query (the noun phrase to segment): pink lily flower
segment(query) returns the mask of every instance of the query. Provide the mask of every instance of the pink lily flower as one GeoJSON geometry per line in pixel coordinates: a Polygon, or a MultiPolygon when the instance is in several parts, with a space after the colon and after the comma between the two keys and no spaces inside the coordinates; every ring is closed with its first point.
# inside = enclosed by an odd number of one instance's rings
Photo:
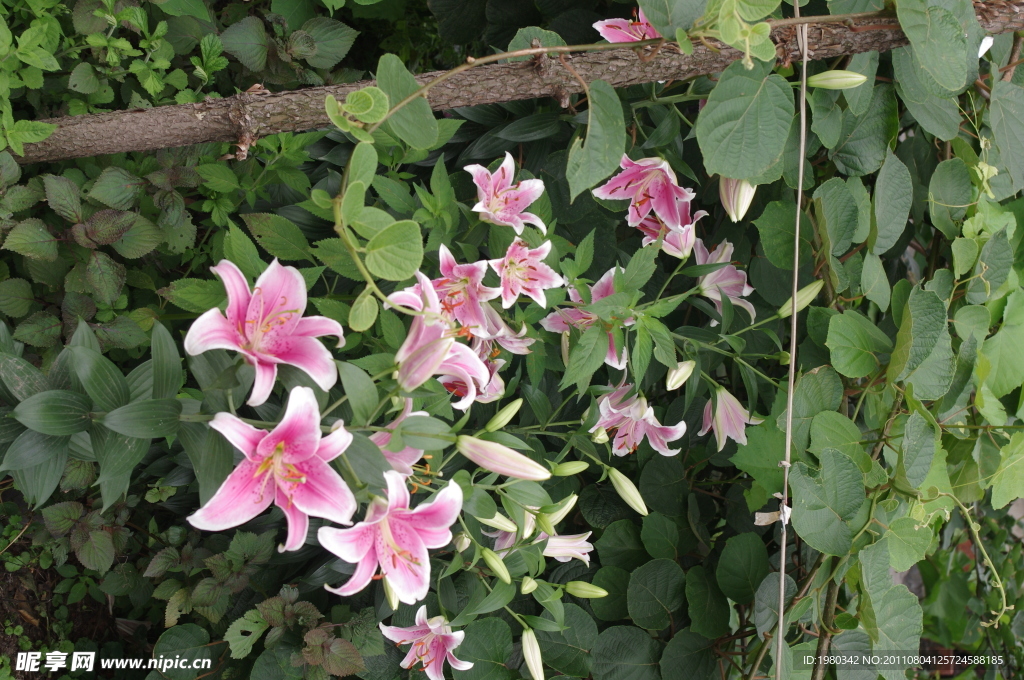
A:
{"type": "Polygon", "coordinates": [[[446,661],[456,670],[464,671],[473,668],[473,662],[462,661],[456,658],[452,651],[460,645],[466,634],[462,631],[453,632],[443,615],[428,619],[426,615],[426,605],[422,605],[417,612],[414,625],[409,627],[398,627],[379,624],[380,629],[384,636],[399,645],[412,643],[412,646],[401,663],[401,668],[410,669],[419,663],[429,680],[444,680],[444,665],[446,661]]]}
{"type": "MultiPolygon", "coordinates": [[[[728,297],[731,303],[746,310],[753,321],[756,315],[753,304],[741,298],[754,292],[754,288],[747,283],[746,274],[730,263],[724,267],[706,275],[699,277],[698,286],[700,294],[712,300],[717,311],[722,313],[722,296],[728,297]]],[[[699,265],[731,262],[734,245],[726,241],[720,242],[710,254],[702,240],[698,238],[693,246],[698,266],[699,265]]],[[[719,325],[717,321],[712,320],[711,326],[719,325]]]]}
{"type": "Polygon", "coordinates": [[[422,458],[424,451],[407,446],[398,452],[391,451],[386,448],[391,439],[393,430],[409,416],[428,416],[424,411],[411,412],[413,400],[406,397],[404,407],[402,411],[385,430],[375,432],[368,438],[379,447],[383,455],[395,471],[407,477],[415,474],[412,466],[422,458]]]}
{"type": "Polygon", "coordinates": [[[595,22],[593,26],[605,40],[611,43],[617,43],[634,42],[662,37],[658,31],[647,20],[642,9],[634,10],[634,21],[622,18],[616,18],[595,22]]]}
{"type": "MultiPolygon", "coordinates": [[[[592,313],[576,307],[557,309],[540,321],[541,326],[550,332],[563,333],[568,332],[571,327],[583,330],[589,327],[599,319],[592,313]]],[[[600,278],[590,289],[592,303],[614,294],[614,273],[620,267],[613,267],[600,278]]],[[[626,347],[622,348],[621,353],[616,353],[612,334],[609,331],[609,346],[605,360],[606,364],[619,370],[625,369],[627,362],[627,356],[626,347]]],[[[569,299],[578,303],[582,302],[582,298],[574,288],[569,288],[569,299]]],[[[624,321],[622,325],[629,326],[635,321],[631,318],[624,321]]]]}
{"type": "Polygon", "coordinates": [[[752,416],[733,395],[721,386],[717,386],[716,391],[715,406],[710,399],[705,406],[703,417],[703,426],[698,435],[706,435],[710,430],[714,430],[717,443],[717,450],[721,451],[725,446],[727,439],[731,438],[739,444],[746,445],[745,425],[749,424],[754,425],[761,423],[763,419],[752,416]]]}
{"type": "Polygon", "coordinates": [[[422,273],[416,272],[419,284],[414,291],[409,289],[390,295],[391,302],[422,312],[414,318],[407,336],[395,357],[398,367],[398,385],[405,391],[413,390],[435,375],[453,376],[466,384],[467,390],[465,397],[452,406],[464,410],[476,399],[478,388],[487,384],[492,376],[484,364],[468,346],[455,342],[456,332],[443,311],[436,291],[430,281],[422,273]]]}
{"type": "Polygon", "coordinates": [[[677,455],[681,449],[668,449],[668,443],[682,437],[686,430],[686,421],[681,421],[674,426],[664,426],[657,419],[644,397],[637,395],[626,397],[634,386],[627,384],[623,384],[611,392],[601,397],[598,401],[600,417],[595,425],[590,429],[591,434],[602,428],[609,433],[615,432],[612,442],[612,453],[618,456],[624,456],[635,451],[644,438],[647,438],[652,448],[663,456],[677,455]]]}
{"type": "Polygon", "coordinates": [[[657,241],[659,237],[663,237],[661,247],[663,252],[671,256],[684,260],[688,259],[695,243],[696,237],[695,225],[697,221],[709,213],[701,210],[691,215],[690,200],[695,196],[692,191],[685,189],[689,198],[681,203],[679,207],[680,222],[679,226],[670,226],[654,214],[649,214],[636,226],[644,235],[642,246],[645,247],[657,241]]]}
{"type": "Polygon", "coordinates": [[[530,249],[521,239],[516,239],[508,248],[504,258],[491,260],[488,263],[501,278],[501,295],[503,308],[507,309],[513,305],[521,294],[528,296],[543,307],[547,304],[543,290],[564,286],[564,280],[549,266],[542,262],[551,251],[551,241],[545,241],[538,249],[530,249]]]}
{"type": "Polygon", "coordinates": [[[379,568],[401,602],[412,605],[426,596],[430,582],[430,564],[427,550],[446,546],[452,539],[450,527],[462,509],[463,496],[459,484],[449,483],[430,501],[409,509],[410,496],[402,475],[394,470],[383,473],[387,483],[387,500],[375,497],[369,506],[365,519],[351,528],[320,527],[317,536],[322,546],[346,562],[358,565],[349,581],[337,588],[324,587],[337,595],[348,596],[363,590],[371,581],[379,568]]]}
{"type": "Polygon", "coordinates": [[[484,340],[497,342],[503,348],[513,354],[525,355],[531,352],[528,348],[537,340],[526,336],[528,329],[525,323],[521,326],[521,330],[517,333],[508,326],[494,308],[488,305],[484,307],[486,323],[485,328],[485,333],[479,337],[484,340]]]}
{"type": "Polygon", "coordinates": [[[256,371],[253,391],[247,403],[253,407],[265,403],[275,383],[278,363],[290,364],[306,372],[325,391],[333,387],[337,379],[337,372],[331,353],[316,337],[327,335],[337,336],[339,345],[343,342],[343,330],[339,323],[322,316],[303,316],[307,302],[305,282],[296,268],[283,266],[275,259],[262,274],[251,291],[243,274],[231,261],[223,260],[211,269],[224,283],[228,298],[226,317],[216,308],[210,309],[193,322],[184,341],[185,350],[193,356],[212,349],[225,349],[239,352],[256,371]]]}
{"type": "Polygon", "coordinates": [[[483,308],[486,301],[493,299],[502,294],[502,290],[481,285],[487,269],[487,262],[482,260],[471,264],[457,264],[449,249],[442,244],[439,249],[440,267],[443,278],[434,280],[433,284],[439,296],[442,309],[462,326],[467,327],[476,334],[482,331],[486,324],[483,308]]]}
{"type": "MultiPolygon", "coordinates": [[[[505,382],[498,372],[507,362],[503,360],[496,360],[482,359],[490,375],[490,379],[476,391],[475,403],[489,403],[501,398],[505,392],[505,382]]],[[[454,376],[441,376],[438,381],[451,393],[464,398],[469,394],[470,386],[464,380],[454,376]]]]}
{"type": "Polygon", "coordinates": [[[351,490],[329,462],[345,451],[353,439],[340,420],[331,434],[321,437],[319,408],[311,387],[297,387],[292,389],[282,421],[270,432],[253,427],[230,413],[217,413],[210,425],[244,454],[245,458],[204,506],[187,518],[192,525],[201,530],[220,531],[243,524],[259,515],[273,502],[285,512],[289,534],[282,550],[296,550],[303,545],[308,531],[308,516],[321,517],[340,524],[350,524],[357,505],[351,490]]]}
{"type": "Polygon", "coordinates": [[[511,154],[506,152],[504,160],[498,170],[492,174],[485,167],[476,164],[465,166],[464,170],[471,174],[478,191],[478,202],[471,210],[481,213],[481,220],[495,224],[513,227],[517,235],[521,235],[526,223],[535,225],[542,233],[546,233],[546,226],[537,215],[523,211],[538,199],[544,191],[544,182],[539,179],[527,179],[513,185],[512,180],[515,173],[515,166],[511,154]]]}
{"type": "Polygon", "coordinates": [[[678,227],[685,224],[681,206],[685,205],[688,213],[689,202],[694,196],[693,192],[678,185],[674,171],[663,158],[643,158],[634,162],[625,153],[619,163],[623,171],[613,177],[605,184],[592,190],[595,197],[608,200],[631,200],[626,216],[629,226],[636,226],[653,210],[670,227],[678,227]]]}

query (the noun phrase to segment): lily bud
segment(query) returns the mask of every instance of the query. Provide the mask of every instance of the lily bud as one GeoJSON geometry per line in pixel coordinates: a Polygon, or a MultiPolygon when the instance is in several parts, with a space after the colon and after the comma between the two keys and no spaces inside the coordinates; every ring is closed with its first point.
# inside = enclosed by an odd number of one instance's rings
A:
{"type": "Polygon", "coordinates": [[[454,545],[459,552],[465,552],[472,544],[470,537],[464,532],[460,532],[454,536],[454,545]]]}
{"type": "Polygon", "coordinates": [[[576,597],[586,599],[594,599],[606,597],[609,593],[604,589],[587,582],[579,581],[571,581],[566,584],[565,589],[567,593],[576,597]]]}
{"type": "Polygon", "coordinates": [[[558,476],[570,476],[584,472],[589,468],[589,463],[582,461],[568,461],[557,465],[552,472],[553,475],[558,476]]]}
{"type": "Polygon", "coordinates": [[[488,432],[494,432],[502,428],[509,423],[519,410],[523,402],[523,398],[518,398],[505,406],[486,424],[485,429],[488,432]]]}
{"type": "Polygon", "coordinates": [[[495,576],[507,584],[511,584],[511,578],[507,568],[500,556],[488,548],[481,548],[481,555],[484,561],[495,576]]]}
{"type": "Polygon", "coordinates": [[[679,389],[685,383],[692,374],[696,365],[696,361],[689,360],[682,361],[677,364],[676,368],[669,370],[666,380],[666,387],[669,391],[679,389]]]}
{"type": "Polygon", "coordinates": [[[807,80],[807,85],[811,87],[829,89],[845,89],[854,88],[859,86],[867,81],[867,76],[852,71],[842,70],[830,70],[810,76],[807,80]]]}
{"type": "Polygon", "coordinates": [[[536,521],[537,525],[542,531],[544,533],[550,536],[554,536],[556,532],[554,528],[554,524],[548,514],[544,513],[538,513],[536,516],[536,521]]]}
{"type": "Polygon", "coordinates": [[[536,580],[529,576],[524,576],[521,583],[521,593],[525,595],[529,594],[536,590],[538,586],[538,584],[536,580]]]}
{"type": "MultiPolygon", "coordinates": [[[[578,498],[576,494],[572,494],[560,503],[560,507],[555,512],[547,514],[552,524],[557,524],[565,518],[575,505],[578,498]]],[[[552,535],[552,532],[546,532],[552,535]]]]}
{"type": "Polygon", "coordinates": [[[394,590],[386,576],[382,580],[386,600],[393,611],[397,611],[400,603],[399,602],[398,594],[394,590]]]}
{"type": "Polygon", "coordinates": [[[568,367],[569,363],[569,348],[570,333],[567,331],[562,333],[561,340],[561,355],[564,366],[568,367]]]}
{"type": "Polygon", "coordinates": [[[633,509],[640,514],[644,516],[648,515],[648,510],[637,487],[624,475],[615,468],[608,468],[608,476],[614,488],[620,497],[633,509]]]}
{"type": "Polygon", "coordinates": [[[521,641],[523,653],[526,663],[533,680],[545,680],[541,650],[535,634],[532,629],[526,628],[523,632],[521,641]]]}
{"type": "MultiPolygon", "coordinates": [[[[824,280],[819,279],[804,287],[798,291],[796,301],[796,312],[800,312],[816,299],[824,284],[824,280]]],[[[778,314],[780,318],[787,318],[793,313],[793,298],[791,297],[778,309],[778,314]]]]}
{"type": "Polygon", "coordinates": [[[497,512],[493,517],[488,519],[476,517],[477,520],[484,524],[503,531],[513,533],[518,532],[518,526],[508,518],[497,512]]]}
{"type": "Polygon", "coordinates": [[[536,481],[543,481],[549,479],[551,474],[547,469],[529,458],[499,443],[484,440],[469,436],[463,435],[457,438],[456,445],[458,452],[484,469],[504,475],[521,479],[536,481]]]}
{"type": "Polygon", "coordinates": [[[756,185],[752,185],[746,180],[739,180],[722,177],[719,182],[720,199],[732,222],[739,222],[747,212],[755,195],[756,185]]]}
{"type": "Polygon", "coordinates": [[[604,427],[602,427],[595,431],[591,438],[594,443],[601,444],[609,442],[609,437],[604,427]]]}
{"type": "Polygon", "coordinates": [[[791,360],[791,356],[789,352],[785,351],[780,351],[776,356],[777,360],[779,361],[781,366],[788,366],[791,360]]]}

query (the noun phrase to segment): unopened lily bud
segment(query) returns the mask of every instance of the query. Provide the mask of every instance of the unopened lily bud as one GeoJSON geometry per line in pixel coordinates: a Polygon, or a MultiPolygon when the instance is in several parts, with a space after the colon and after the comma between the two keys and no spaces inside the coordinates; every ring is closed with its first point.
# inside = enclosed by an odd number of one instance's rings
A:
{"type": "Polygon", "coordinates": [[[582,461],[568,461],[557,465],[552,472],[553,475],[558,476],[572,476],[586,471],[589,467],[589,463],[582,461]]]}
{"type": "Polygon", "coordinates": [[[500,556],[488,548],[481,548],[481,555],[484,561],[493,574],[502,581],[507,584],[511,584],[511,578],[507,568],[500,556]]]}
{"type": "Polygon", "coordinates": [[[608,468],[609,478],[618,495],[632,508],[640,514],[644,516],[648,515],[648,510],[637,487],[624,475],[615,468],[608,468]]]}
{"type": "Polygon", "coordinates": [[[462,435],[457,438],[456,445],[458,452],[484,469],[504,475],[521,479],[536,481],[543,481],[549,479],[551,475],[548,469],[525,456],[499,443],[462,435]]]}
{"type": "Polygon", "coordinates": [[[561,355],[564,366],[568,367],[569,363],[569,349],[570,333],[567,331],[562,333],[561,338],[561,355]]]}
{"type": "Polygon", "coordinates": [[[536,523],[543,533],[552,536],[556,534],[553,523],[549,515],[545,513],[538,513],[536,516],[536,523]]]}
{"type": "Polygon", "coordinates": [[[532,629],[526,628],[523,633],[521,641],[523,653],[526,663],[533,680],[545,680],[541,650],[535,634],[532,629]]]}
{"type": "Polygon", "coordinates": [[[557,524],[563,520],[574,507],[578,498],[576,494],[571,494],[559,504],[559,508],[555,512],[547,514],[552,524],[557,524]]]}
{"type": "Polygon", "coordinates": [[[777,360],[779,361],[781,366],[788,366],[791,360],[791,356],[789,352],[785,351],[780,351],[776,356],[777,360]]]}
{"type": "Polygon", "coordinates": [[[837,89],[846,89],[858,87],[867,81],[867,76],[856,72],[845,70],[830,70],[810,76],[807,80],[807,85],[810,87],[836,90],[837,89]]]}
{"type": "Polygon", "coordinates": [[[593,433],[591,438],[594,443],[601,444],[609,442],[609,437],[604,427],[602,427],[593,433]]]}
{"type": "Polygon", "coordinates": [[[607,596],[609,592],[604,589],[587,582],[581,581],[571,581],[566,584],[565,589],[567,593],[579,598],[590,599],[602,598],[607,596]]]}
{"type": "MultiPolygon", "coordinates": [[[[804,287],[798,291],[796,301],[796,312],[801,311],[814,301],[820,292],[824,284],[824,280],[819,279],[804,287]]],[[[778,309],[778,314],[780,318],[787,318],[793,313],[793,298],[791,297],[778,309]]]]}
{"type": "Polygon", "coordinates": [[[518,527],[513,521],[497,512],[492,518],[487,518],[475,517],[481,523],[506,532],[514,533],[518,531],[518,527]]]}
{"type": "Polygon", "coordinates": [[[525,595],[529,594],[536,590],[538,586],[538,584],[536,580],[529,576],[524,576],[521,583],[521,593],[525,595]]]}
{"type": "Polygon", "coordinates": [[[739,180],[722,177],[719,182],[720,200],[732,222],[738,222],[743,218],[750,206],[755,195],[756,185],[752,185],[746,180],[739,180]]]}
{"type": "Polygon", "coordinates": [[[669,391],[678,389],[685,383],[692,374],[696,366],[696,362],[692,360],[680,361],[674,369],[669,370],[666,380],[666,387],[669,391]]]}
{"type": "Polygon", "coordinates": [[[502,428],[509,423],[519,410],[523,402],[523,398],[518,398],[505,406],[486,424],[485,429],[488,432],[494,432],[502,428]]]}
{"type": "Polygon", "coordinates": [[[397,611],[399,606],[399,601],[398,594],[393,589],[386,576],[382,580],[386,600],[393,611],[397,611]]]}
{"type": "Polygon", "coordinates": [[[460,532],[454,536],[454,545],[459,552],[465,552],[472,544],[470,537],[464,532],[460,532]]]}

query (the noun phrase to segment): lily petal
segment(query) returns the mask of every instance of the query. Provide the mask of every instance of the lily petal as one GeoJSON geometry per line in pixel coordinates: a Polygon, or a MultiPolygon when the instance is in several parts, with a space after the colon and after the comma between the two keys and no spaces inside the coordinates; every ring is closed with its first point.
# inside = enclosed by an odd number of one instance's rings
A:
{"type": "Polygon", "coordinates": [[[184,341],[184,348],[187,353],[194,356],[213,349],[240,350],[239,335],[237,331],[216,307],[204,313],[192,323],[184,341]]]}
{"type": "Polygon", "coordinates": [[[287,495],[284,490],[279,487],[277,489],[275,502],[284,512],[287,522],[287,535],[286,542],[279,548],[279,552],[298,550],[302,547],[308,534],[309,524],[308,515],[296,506],[287,495]]]}
{"type": "Polygon", "coordinates": [[[253,427],[232,414],[226,412],[216,413],[209,425],[213,429],[221,433],[234,447],[238,449],[249,459],[257,463],[262,460],[262,456],[257,456],[257,448],[260,442],[268,433],[264,430],[253,427]]]}
{"type": "Polygon", "coordinates": [[[266,402],[272,392],[276,379],[277,369],[276,364],[263,361],[257,361],[253,364],[255,371],[255,379],[252,392],[247,402],[249,406],[259,406],[266,402]]]}
{"type": "Polygon", "coordinates": [[[358,506],[352,492],[342,478],[329,464],[318,457],[314,456],[295,465],[296,471],[304,477],[305,481],[294,486],[290,491],[292,504],[305,514],[326,519],[339,524],[349,525],[358,506]]]}
{"type": "Polygon", "coordinates": [[[261,441],[257,451],[261,458],[271,455],[279,446],[283,447],[283,461],[287,463],[296,463],[305,460],[316,454],[321,439],[319,406],[311,387],[295,387],[290,393],[285,413],[279,424],[261,441]]]}
{"type": "Polygon", "coordinates": [[[274,499],[274,487],[265,488],[265,474],[256,475],[258,464],[245,460],[228,476],[214,495],[205,505],[186,519],[197,529],[212,531],[220,531],[240,525],[251,520],[266,510],[274,499]]]}

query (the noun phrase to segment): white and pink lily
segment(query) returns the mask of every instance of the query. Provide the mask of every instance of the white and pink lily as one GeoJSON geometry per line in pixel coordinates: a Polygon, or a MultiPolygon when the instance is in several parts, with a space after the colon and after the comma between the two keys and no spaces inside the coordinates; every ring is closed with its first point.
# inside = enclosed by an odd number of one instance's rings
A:
{"type": "Polygon", "coordinates": [[[685,225],[683,207],[688,218],[689,202],[694,196],[693,192],[678,185],[675,173],[663,158],[643,158],[635,162],[624,154],[620,162],[621,172],[613,177],[605,184],[592,190],[594,196],[607,200],[630,200],[626,222],[631,226],[637,226],[653,210],[669,228],[685,225]]]}
{"type": "Polygon", "coordinates": [[[194,356],[215,348],[238,351],[255,370],[255,383],[248,404],[254,406],[265,403],[275,383],[278,363],[293,365],[307,373],[325,391],[333,387],[337,379],[337,371],[330,352],[316,337],[327,335],[337,336],[339,344],[343,342],[343,331],[340,323],[321,316],[303,316],[307,304],[306,283],[296,268],[283,266],[275,259],[262,274],[251,291],[243,273],[232,263],[225,259],[210,269],[223,281],[228,297],[226,317],[216,308],[210,309],[193,322],[184,341],[185,351],[194,356]]]}
{"type": "Polygon", "coordinates": [[[731,438],[739,444],[746,445],[747,441],[745,433],[746,425],[755,425],[764,421],[751,415],[734,396],[720,385],[716,387],[715,404],[710,399],[706,404],[703,415],[703,426],[698,435],[704,435],[713,430],[715,434],[718,452],[723,449],[727,440],[731,438]]]}
{"type": "Polygon", "coordinates": [[[401,664],[401,668],[410,669],[419,664],[429,680],[444,680],[444,665],[446,661],[456,670],[464,671],[473,668],[473,662],[461,661],[454,656],[453,650],[461,644],[466,634],[462,631],[453,632],[446,619],[442,616],[427,618],[426,605],[422,605],[416,613],[415,625],[407,627],[386,626],[382,623],[378,625],[383,635],[398,645],[413,644],[401,664]]]}
{"type": "Polygon", "coordinates": [[[521,235],[526,224],[531,224],[538,228],[542,233],[546,233],[546,227],[540,217],[524,210],[537,200],[544,191],[544,182],[539,179],[526,179],[512,185],[515,169],[515,165],[511,155],[507,151],[504,160],[496,172],[492,174],[487,168],[476,164],[465,166],[464,170],[471,174],[478,191],[478,203],[471,209],[481,214],[480,219],[486,222],[513,227],[517,235],[521,235]]]}
{"type": "Polygon", "coordinates": [[[688,259],[696,241],[695,223],[709,213],[701,210],[691,214],[690,202],[696,195],[688,189],[684,189],[687,196],[686,200],[681,200],[678,209],[680,223],[676,225],[669,225],[655,214],[650,213],[636,226],[644,235],[641,246],[645,247],[657,241],[659,237],[663,237],[661,248],[664,253],[683,260],[688,259]]]}
{"type": "MultiPolygon", "coordinates": [[[[571,326],[580,330],[588,328],[599,320],[595,314],[576,307],[559,308],[540,321],[541,326],[550,332],[563,333],[568,332],[571,326]]],[[[614,278],[615,272],[620,267],[613,267],[600,278],[590,289],[592,303],[614,294],[614,278]]],[[[616,353],[612,333],[609,331],[609,344],[605,362],[609,366],[621,370],[625,368],[627,361],[627,348],[623,347],[621,353],[616,353]]],[[[582,298],[574,288],[570,288],[569,297],[573,302],[582,303],[582,298]]],[[[626,326],[632,325],[634,321],[631,317],[622,323],[626,326]]]]}
{"type": "Polygon", "coordinates": [[[655,39],[662,37],[658,31],[648,21],[642,9],[634,10],[634,19],[615,18],[596,22],[592,25],[604,39],[611,43],[635,42],[644,40],[655,39]]]}
{"type": "Polygon", "coordinates": [[[421,411],[411,412],[413,400],[406,397],[404,401],[404,408],[385,430],[377,431],[368,438],[379,447],[383,455],[394,470],[407,477],[415,474],[412,466],[422,458],[424,451],[407,446],[397,452],[391,451],[386,448],[390,441],[394,430],[409,416],[428,416],[427,412],[421,411]]]}
{"type": "Polygon", "coordinates": [[[530,249],[526,243],[519,239],[514,239],[503,258],[490,260],[489,264],[501,279],[501,296],[503,308],[509,308],[516,302],[520,294],[526,295],[543,307],[546,303],[544,290],[563,286],[565,280],[543,261],[551,251],[551,241],[545,241],[539,248],[530,249]]]}
{"type": "Polygon", "coordinates": [[[310,516],[325,518],[340,524],[350,524],[357,505],[351,490],[329,462],[345,451],[353,439],[340,420],[331,434],[321,437],[319,408],[311,387],[297,387],[292,389],[282,421],[270,432],[253,427],[230,413],[218,413],[210,423],[210,427],[216,430],[244,454],[245,458],[206,504],[186,519],[200,530],[220,531],[243,524],[259,515],[273,502],[285,512],[289,534],[282,550],[296,550],[302,546],[307,534],[310,516]]]}
{"type": "MultiPolygon", "coordinates": [[[[698,278],[699,293],[712,301],[717,311],[722,313],[722,297],[728,297],[732,305],[740,307],[747,311],[753,321],[756,315],[753,304],[742,298],[754,292],[754,288],[748,284],[746,274],[732,264],[728,264],[720,269],[698,278]]],[[[729,241],[722,241],[709,253],[702,239],[697,239],[694,245],[695,258],[698,265],[722,263],[731,262],[734,246],[729,241]]],[[[712,320],[711,326],[719,325],[716,320],[712,320]]]]}
{"type": "Polygon", "coordinates": [[[494,299],[503,293],[501,289],[484,286],[482,281],[487,269],[487,260],[466,264],[458,264],[447,247],[442,244],[439,249],[440,269],[443,277],[432,282],[439,297],[441,308],[462,326],[468,328],[475,335],[483,333],[486,323],[483,307],[487,306],[486,301],[494,299]]]}
{"type": "Polygon", "coordinates": [[[635,451],[644,438],[648,440],[652,448],[663,456],[677,455],[681,449],[670,449],[667,443],[682,437],[686,430],[686,421],[681,421],[674,426],[664,426],[655,417],[653,408],[649,406],[645,398],[637,394],[627,396],[634,389],[632,384],[622,384],[611,392],[600,397],[598,401],[600,417],[595,425],[590,429],[591,434],[603,428],[609,434],[615,433],[612,442],[612,453],[618,456],[624,456],[635,451]]]}
{"type": "Polygon", "coordinates": [[[430,585],[430,562],[427,550],[446,546],[453,539],[450,529],[462,508],[463,494],[458,484],[449,483],[430,501],[409,509],[410,495],[403,476],[394,470],[383,473],[387,484],[387,499],[374,498],[363,521],[350,528],[320,527],[317,538],[322,546],[343,560],[358,565],[350,580],[338,588],[324,587],[337,595],[348,596],[365,589],[379,569],[400,601],[412,605],[426,596],[430,585]]]}

